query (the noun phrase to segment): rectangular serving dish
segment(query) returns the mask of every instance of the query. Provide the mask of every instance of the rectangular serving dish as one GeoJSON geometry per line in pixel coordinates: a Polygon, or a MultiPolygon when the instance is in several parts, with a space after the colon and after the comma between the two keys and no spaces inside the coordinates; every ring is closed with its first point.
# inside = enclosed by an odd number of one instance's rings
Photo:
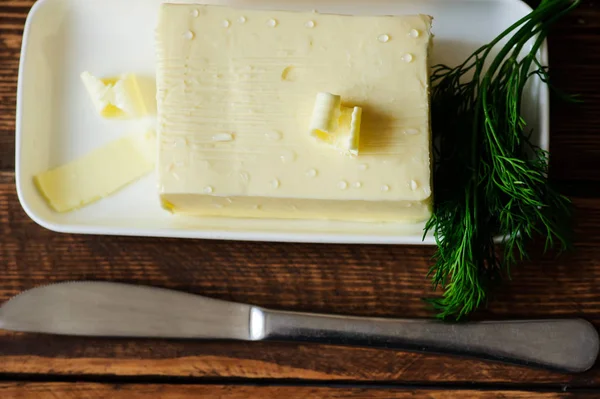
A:
{"type": "MultiPolygon", "coordinates": [[[[26,213],[37,223],[51,230],[72,233],[295,242],[404,244],[434,244],[433,236],[422,237],[424,224],[372,223],[306,220],[277,220],[222,218],[200,218],[172,215],[162,209],[159,204],[155,176],[147,176],[113,195],[77,211],[61,214],[52,211],[35,189],[32,178],[37,173],[69,161],[126,133],[151,127],[156,123],[152,117],[141,121],[117,121],[103,120],[94,113],[79,77],[81,72],[87,70],[100,76],[117,75],[126,72],[136,73],[151,87],[155,72],[154,33],[160,0],[38,0],[27,18],[23,40],[17,97],[16,144],[16,182],[19,199],[26,213]]],[[[519,0],[275,0],[242,0],[208,1],[202,3],[232,5],[246,8],[296,10],[359,15],[378,15],[423,13],[434,16],[434,44],[432,63],[457,64],[512,23],[531,11],[530,7],[519,0]]],[[[547,151],[549,143],[549,103],[547,87],[534,80],[527,88],[524,111],[529,125],[534,129],[536,142],[547,151]]],[[[545,45],[541,51],[541,60],[547,65],[547,51],[545,45]]]]}

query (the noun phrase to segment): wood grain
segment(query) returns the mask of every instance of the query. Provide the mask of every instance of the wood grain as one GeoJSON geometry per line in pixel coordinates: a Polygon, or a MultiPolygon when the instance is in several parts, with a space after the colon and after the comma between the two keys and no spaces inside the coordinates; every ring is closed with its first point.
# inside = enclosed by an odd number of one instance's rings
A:
{"type": "Polygon", "coordinates": [[[14,152],[15,142],[14,138],[15,124],[16,93],[21,42],[26,15],[33,4],[34,0],[1,0],[0,5],[0,169],[14,169],[14,152]]]}
{"type": "MultiPolygon", "coordinates": [[[[21,291],[41,284],[69,280],[108,280],[161,286],[219,298],[277,308],[370,316],[424,317],[432,315],[420,298],[430,295],[426,274],[433,248],[413,246],[287,244],[108,237],[56,234],[37,226],[24,214],[17,201],[12,173],[0,173],[0,276],[0,302],[21,291]]],[[[600,384],[600,368],[581,375],[564,375],[489,362],[392,351],[298,344],[74,338],[0,332],[0,373],[71,375],[100,375],[164,377],[278,379],[431,383],[480,381],[500,383],[557,383],[588,387],[600,384]]],[[[584,316],[600,326],[600,217],[600,202],[596,199],[576,199],[578,219],[576,252],[562,259],[546,256],[515,271],[513,278],[483,316],[491,318],[569,316],[584,316]]]]}
{"type": "Polygon", "coordinates": [[[596,181],[600,180],[600,167],[597,161],[600,157],[600,139],[597,126],[600,121],[600,71],[597,66],[600,62],[600,3],[592,1],[583,1],[577,10],[558,23],[552,30],[549,39],[549,49],[552,84],[568,93],[581,95],[582,104],[568,104],[553,97],[551,103],[551,173],[553,178],[562,180],[577,181],[585,180],[596,181]]]}
{"type": "MultiPolygon", "coordinates": [[[[432,247],[406,246],[285,244],[82,236],[53,233],[34,224],[23,212],[16,197],[13,172],[16,91],[19,56],[24,20],[34,0],[0,0],[0,172],[0,208],[0,303],[21,291],[38,285],[67,280],[104,280],[155,285],[224,299],[293,310],[390,317],[426,317],[432,314],[420,298],[431,294],[426,277],[432,247]]],[[[276,382],[315,383],[447,384],[467,386],[473,382],[488,384],[544,384],[545,392],[486,390],[373,389],[277,386],[173,385],[118,385],[83,383],[0,383],[0,398],[131,398],[157,396],[168,399],[199,396],[229,398],[273,397],[302,398],[332,397],[357,398],[545,398],[596,398],[600,393],[560,392],[559,387],[600,388],[600,366],[580,375],[566,375],[476,360],[372,349],[301,344],[74,338],[0,332],[0,377],[87,379],[101,381],[105,378],[168,382],[174,378],[197,382],[276,382]]],[[[559,259],[547,254],[519,267],[479,318],[583,317],[600,326],[600,203],[598,185],[600,178],[600,68],[600,1],[584,0],[579,8],[553,28],[549,42],[553,84],[570,93],[579,93],[585,103],[571,106],[552,99],[551,175],[581,197],[574,199],[577,210],[577,239],[575,252],[559,259]]]]}
{"type": "Polygon", "coordinates": [[[224,399],[270,398],[305,399],[328,398],[369,399],[497,399],[590,399],[598,397],[593,393],[548,392],[542,393],[513,390],[489,390],[485,391],[471,390],[444,390],[382,389],[348,388],[288,387],[236,386],[214,385],[207,386],[189,385],[116,385],[85,383],[0,383],[0,396],[4,399],[54,399],[58,398],[69,399],[135,399],[151,397],[158,397],[164,399],[177,399],[201,397],[212,397],[224,399]]]}
{"type": "MultiPolygon", "coordinates": [[[[550,37],[550,62],[554,84],[567,92],[581,94],[584,103],[575,106],[553,100],[551,118],[552,133],[551,138],[552,166],[551,172],[554,179],[561,180],[596,181],[600,180],[600,137],[597,133],[600,122],[600,76],[597,66],[600,61],[600,3],[593,0],[584,0],[579,8],[555,26],[550,37]]],[[[33,0],[1,0],[0,5],[0,170],[12,170],[14,166],[14,140],[16,91],[18,66],[23,27],[28,10],[34,2],[33,0]]],[[[537,1],[529,1],[534,6],[537,1]]]]}

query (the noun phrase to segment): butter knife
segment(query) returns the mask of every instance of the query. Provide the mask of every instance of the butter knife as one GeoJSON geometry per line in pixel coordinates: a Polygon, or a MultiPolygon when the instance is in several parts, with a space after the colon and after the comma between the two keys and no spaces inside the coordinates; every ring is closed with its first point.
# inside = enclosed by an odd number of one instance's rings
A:
{"type": "Polygon", "coordinates": [[[297,341],[377,347],[414,351],[452,354],[500,361],[567,372],[581,372],[589,369],[595,362],[599,349],[598,333],[590,323],[582,319],[562,319],[495,321],[464,323],[448,323],[424,319],[392,319],[329,315],[272,310],[250,305],[218,300],[166,289],[107,282],[67,282],[38,287],[22,293],[0,306],[0,329],[16,331],[68,335],[114,337],[145,337],[182,339],[222,339],[252,341],[297,341]]]}

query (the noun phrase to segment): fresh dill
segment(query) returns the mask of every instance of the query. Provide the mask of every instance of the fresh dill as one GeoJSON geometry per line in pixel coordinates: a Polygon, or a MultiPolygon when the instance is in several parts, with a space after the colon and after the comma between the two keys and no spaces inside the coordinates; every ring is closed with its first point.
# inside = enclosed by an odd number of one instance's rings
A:
{"type": "Polygon", "coordinates": [[[434,290],[440,288],[444,289],[443,296],[429,300],[438,312],[438,317],[460,319],[486,303],[490,287],[509,272],[511,266],[527,256],[526,244],[535,236],[544,237],[546,250],[554,247],[564,251],[570,244],[570,201],[552,188],[548,181],[548,154],[530,141],[531,134],[521,114],[523,94],[527,81],[535,75],[548,84],[548,72],[538,59],[539,51],[551,25],[578,5],[580,0],[542,0],[537,8],[507,29],[491,42],[480,48],[459,66],[452,68],[445,65],[435,65],[431,78],[433,135],[436,142],[434,185],[436,190],[434,211],[425,228],[426,233],[432,230],[438,246],[430,273],[434,290]],[[494,236],[504,237],[499,248],[494,243],[494,236]]]}

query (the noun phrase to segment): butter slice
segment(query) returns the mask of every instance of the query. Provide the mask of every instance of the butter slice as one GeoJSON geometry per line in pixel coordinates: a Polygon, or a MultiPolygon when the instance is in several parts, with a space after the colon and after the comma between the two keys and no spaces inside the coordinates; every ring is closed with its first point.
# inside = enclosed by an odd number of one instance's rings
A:
{"type": "Polygon", "coordinates": [[[318,140],[334,147],[350,155],[358,156],[360,132],[360,125],[362,117],[362,108],[358,107],[346,107],[341,105],[341,97],[330,93],[318,93],[315,102],[310,125],[310,134],[318,140]]]}
{"type": "Polygon", "coordinates": [[[59,212],[66,212],[86,205],[109,195],[153,170],[155,165],[156,145],[156,136],[152,130],[142,134],[133,134],[114,141],[89,153],[84,156],[69,163],[39,174],[34,177],[34,182],[39,191],[53,209],[59,212]]]}
{"type": "Polygon", "coordinates": [[[85,71],[80,76],[85,87],[88,92],[97,112],[103,117],[108,118],[132,118],[141,117],[148,114],[148,107],[142,95],[138,81],[134,74],[126,74],[117,78],[98,78],[85,71]]]}
{"type": "MultiPolygon", "coordinates": [[[[422,15],[404,16],[349,16],[313,13],[238,9],[224,6],[166,3],[161,6],[157,31],[157,82],[159,153],[158,167],[160,194],[163,205],[174,213],[207,216],[355,220],[371,222],[413,222],[426,220],[431,213],[428,45],[430,41],[431,17],[422,15]],[[341,106],[361,108],[359,156],[339,156],[330,146],[317,144],[307,131],[311,123],[316,93],[327,92],[340,96],[341,106]]],[[[352,113],[340,116],[338,123],[352,124],[352,113]]]]}

